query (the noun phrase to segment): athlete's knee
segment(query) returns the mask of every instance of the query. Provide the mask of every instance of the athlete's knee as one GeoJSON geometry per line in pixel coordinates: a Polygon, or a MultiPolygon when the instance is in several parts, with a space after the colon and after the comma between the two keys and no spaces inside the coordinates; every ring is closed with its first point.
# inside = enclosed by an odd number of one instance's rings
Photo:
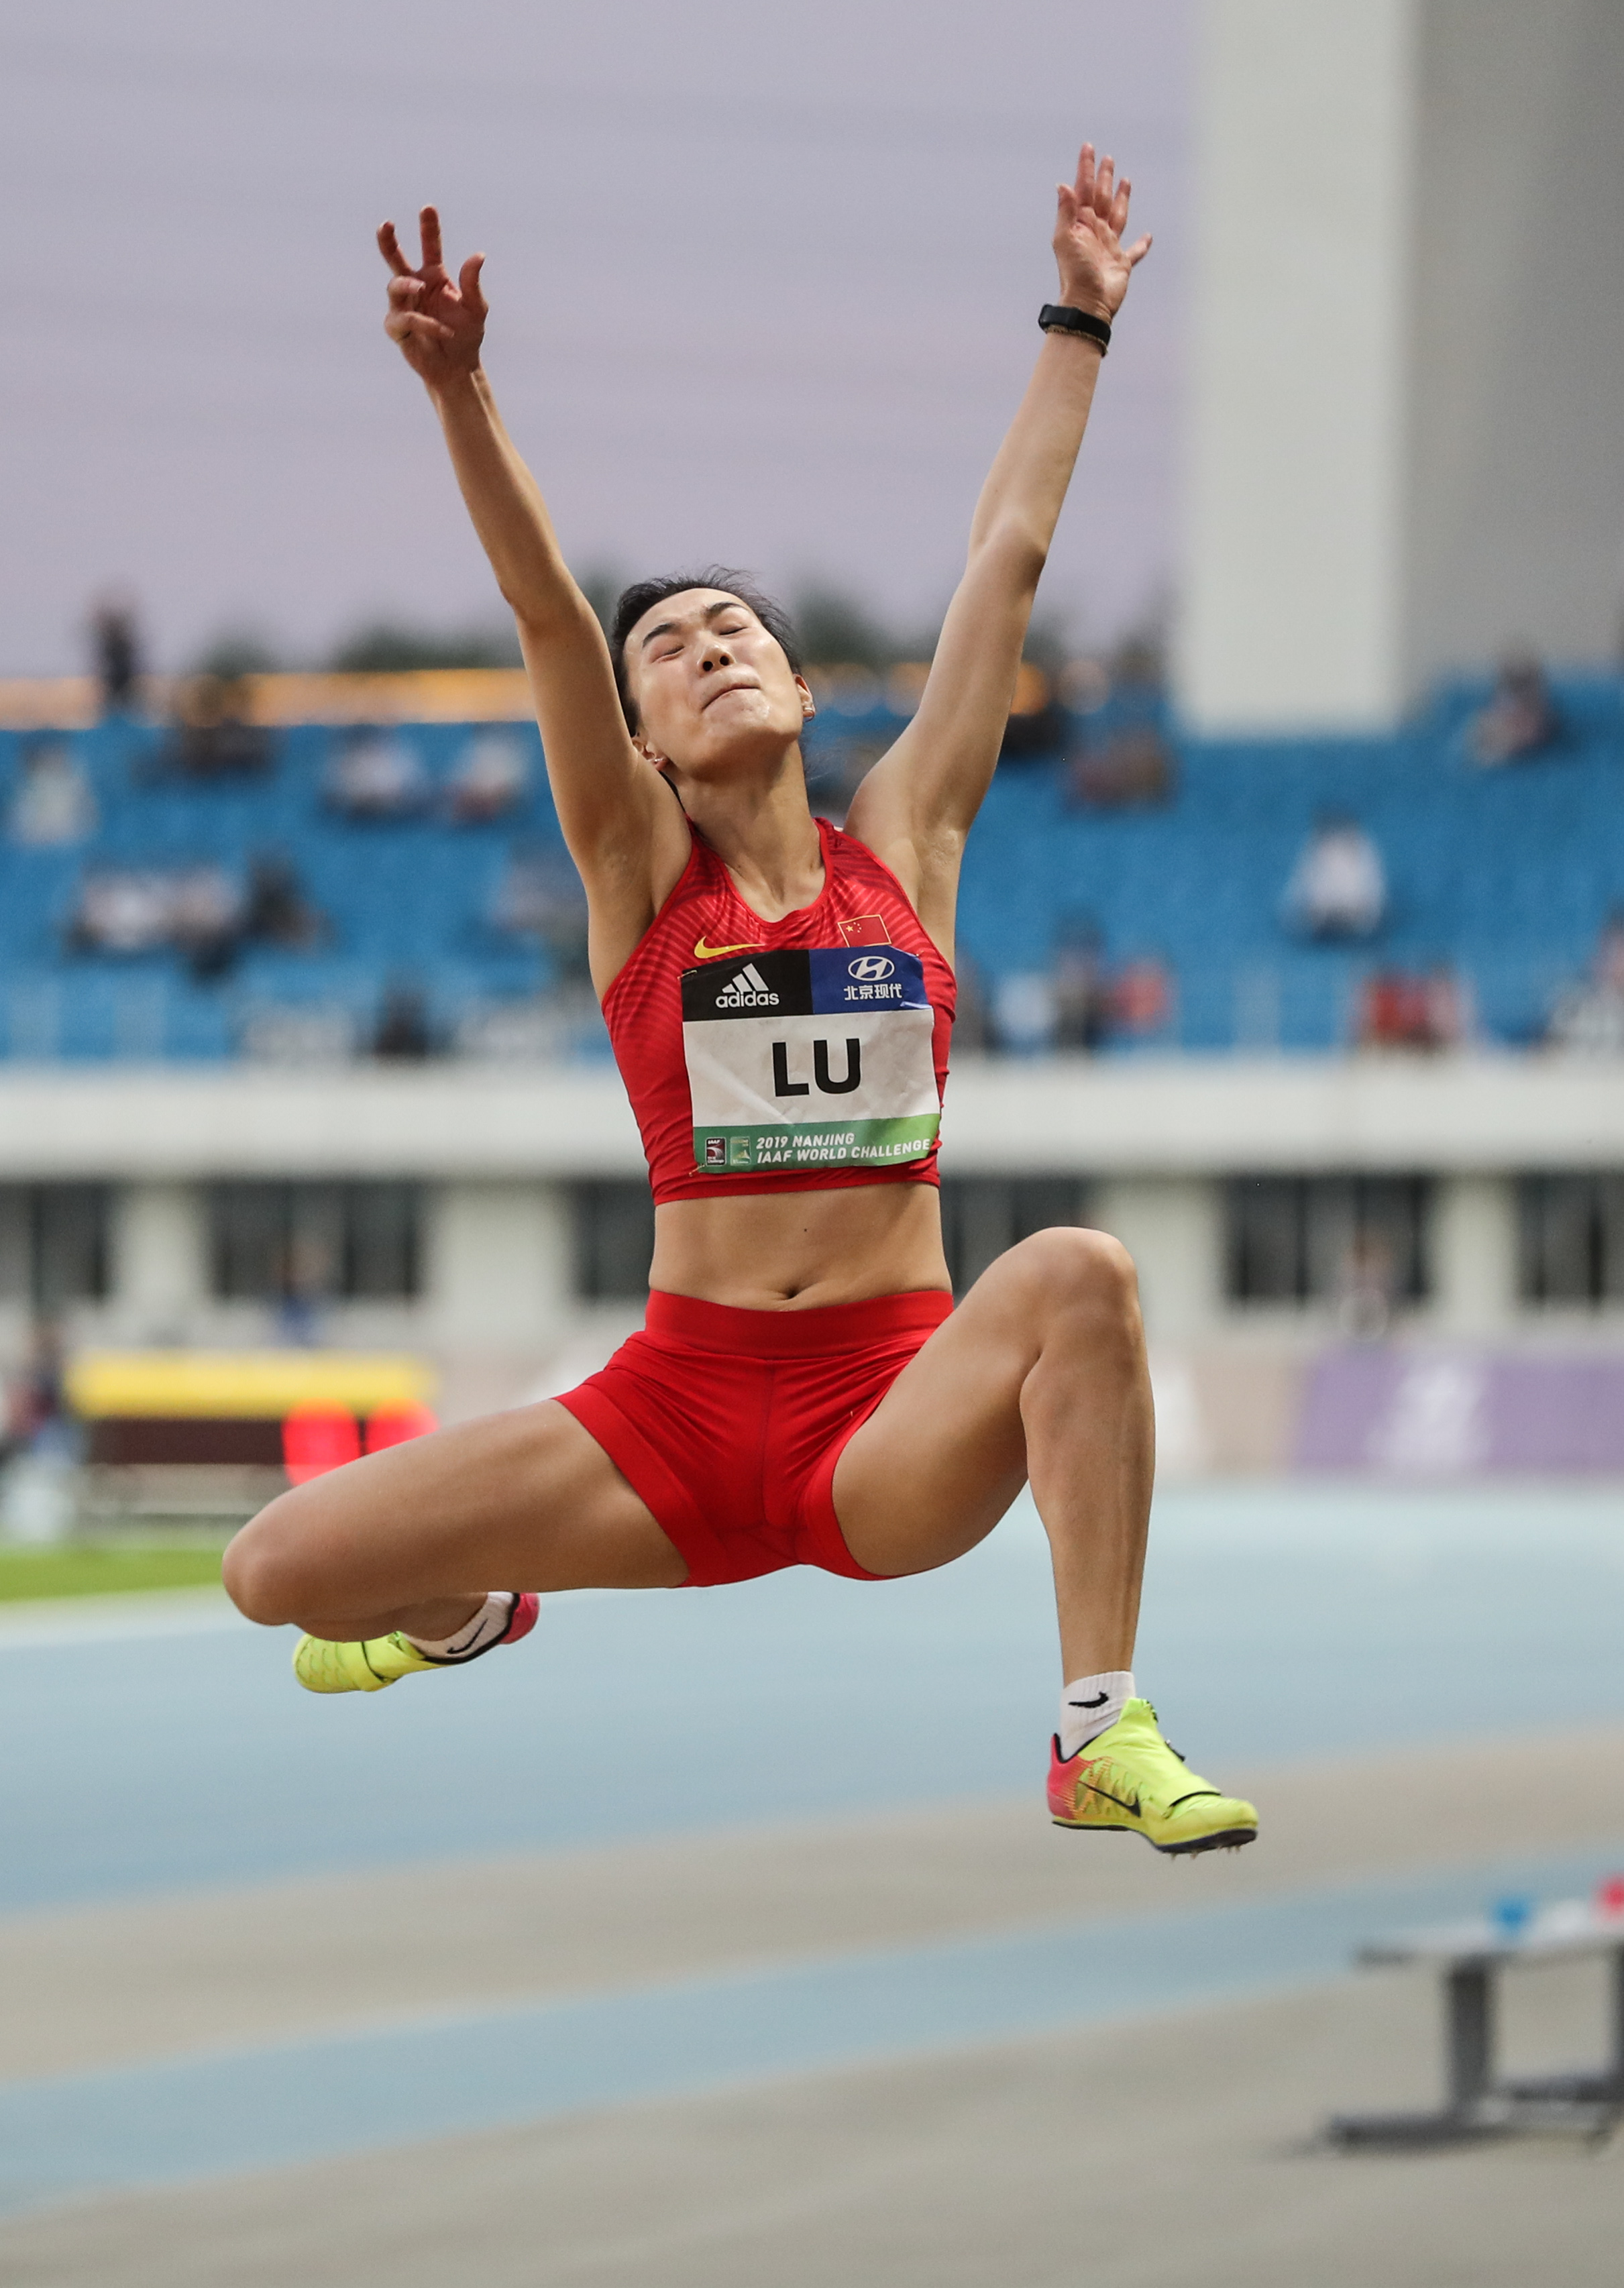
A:
{"type": "Polygon", "coordinates": [[[1076,1227],[1058,1227],[1041,1231],[1022,1243],[1020,1251],[1028,1254],[1031,1274],[1048,1309],[1083,1315],[1094,1329],[1137,1342],[1141,1332],[1137,1278],[1132,1257],[1119,1241],[1102,1231],[1076,1227]]]}
{"type": "Polygon", "coordinates": [[[221,1571],[223,1585],[235,1605],[251,1621],[274,1627],[294,1620],[304,1587],[301,1568],[291,1537],[281,1530],[281,1497],[243,1527],[223,1553],[221,1571]]]}

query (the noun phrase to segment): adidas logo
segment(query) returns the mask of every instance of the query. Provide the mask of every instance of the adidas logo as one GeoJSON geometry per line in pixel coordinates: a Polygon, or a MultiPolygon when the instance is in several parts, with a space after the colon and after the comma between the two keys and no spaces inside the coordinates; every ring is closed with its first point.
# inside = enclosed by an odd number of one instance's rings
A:
{"type": "Polygon", "coordinates": [[[777,1006],[780,996],[770,990],[753,964],[748,964],[716,995],[714,1005],[720,1009],[777,1006]]]}

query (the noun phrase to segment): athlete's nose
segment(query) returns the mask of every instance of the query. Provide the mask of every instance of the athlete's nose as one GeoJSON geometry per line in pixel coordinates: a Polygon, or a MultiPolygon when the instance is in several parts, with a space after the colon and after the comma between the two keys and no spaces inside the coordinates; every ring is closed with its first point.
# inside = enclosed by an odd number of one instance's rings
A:
{"type": "Polygon", "coordinates": [[[709,673],[715,668],[732,664],[731,655],[722,646],[715,645],[708,651],[702,660],[702,672],[709,673]]]}

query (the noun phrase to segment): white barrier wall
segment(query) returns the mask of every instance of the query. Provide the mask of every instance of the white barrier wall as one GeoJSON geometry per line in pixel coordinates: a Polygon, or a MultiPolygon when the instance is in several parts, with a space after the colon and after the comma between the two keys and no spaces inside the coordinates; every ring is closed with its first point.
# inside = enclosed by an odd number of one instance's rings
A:
{"type": "MultiPolygon", "coordinates": [[[[310,1073],[224,1067],[204,1071],[11,1069],[0,1076],[0,1182],[100,1180],[115,1186],[108,1300],[72,1311],[76,1332],[102,1340],[263,1341],[271,1323],[263,1306],[211,1297],[205,1224],[209,1182],[249,1178],[410,1178],[425,1187],[423,1285],[415,1300],[334,1305],[326,1318],[330,1339],[425,1347],[473,1375],[466,1411],[518,1394],[587,1326],[636,1315],[622,1306],[584,1308],[573,1288],[570,1183],[643,1174],[637,1134],[613,1071],[496,1072],[450,1068],[310,1073]]],[[[1174,1346],[1248,1330],[1295,1342],[1331,1325],[1324,1307],[1229,1306],[1224,1298],[1224,1182],[1234,1173],[1425,1173],[1439,1180],[1432,1235],[1432,1300],[1422,1318],[1442,1334],[1482,1339],[1555,1321],[1517,1304],[1515,1176],[1528,1171],[1624,1169],[1624,1065],[1605,1061],[1473,1058],[1241,1061],[1227,1059],[1015,1064],[964,1061],[951,1083],[943,1164],[950,1176],[1074,1173],[1090,1185],[1089,1215],[1134,1251],[1152,1337],[1174,1346]]],[[[0,1299],[0,1353],[15,1354],[26,1338],[24,1299],[0,1299]]],[[[1567,1315],[1568,1330],[1618,1328],[1612,1313],[1567,1315]]]]}
{"type": "Polygon", "coordinates": [[[1201,11],[1187,521],[1176,664],[1180,700],[1192,726],[1209,735],[1388,728],[1442,672],[1480,666],[1523,642],[1557,661],[1596,661],[1617,649],[1624,487],[1624,7],[1603,0],[1206,0],[1201,11]]]}
{"type": "MultiPolygon", "coordinates": [[[[960,1060],[951,1079],[943,1131],[943,1169],[959,1174],[1062,1173],[1114,1179],[1254,1172],[1453,1172],[1624,1167],[1624,1060],[1463,1055],[1434,1057],[960,1060]]],[[[644,1158],[623,1086],[613,1069],[361,1067],[316,1070],[225,1065],[203,1069],[0,1067],[0,1181],[107,1179],[179,1183],[220,1178],[403,1177],[467,1184],[642,1176],[644,1158]]]]}

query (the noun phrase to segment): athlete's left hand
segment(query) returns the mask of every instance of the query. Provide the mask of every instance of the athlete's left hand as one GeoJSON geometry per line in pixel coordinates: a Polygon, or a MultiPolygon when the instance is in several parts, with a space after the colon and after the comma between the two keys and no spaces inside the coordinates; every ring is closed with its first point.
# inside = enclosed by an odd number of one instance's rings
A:
{"type": "Polygon", "coordinates": [[[1060,276],[1062,302],[1111,320],[1122,304],[1133,270],[1150,250],[1152,241],[1147,234],[1125,250],[1121,241],[1127,221],[1131,188],[1127,177],[1116,180],[1114,160],[1108,155],[1096,167],[1095,147],[1087,142],[1081,149],[1075,183],[1058,185],[1058,211],[1054,244],[1060,276]]]}

